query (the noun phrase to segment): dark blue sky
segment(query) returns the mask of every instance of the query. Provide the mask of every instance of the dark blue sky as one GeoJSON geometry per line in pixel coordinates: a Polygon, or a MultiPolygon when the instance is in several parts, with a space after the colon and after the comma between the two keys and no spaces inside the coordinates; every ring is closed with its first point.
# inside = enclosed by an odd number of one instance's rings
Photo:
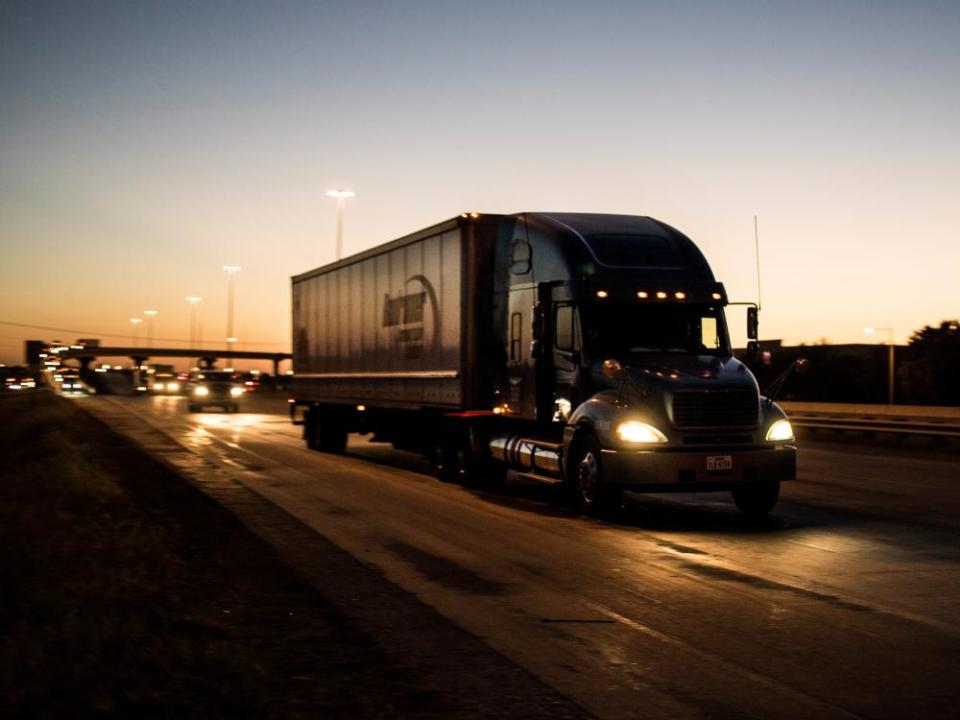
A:
{"type": "MultiPolygon", "coordinates": [[[[686,231],[699,243],[734,296],[753,297],[752,215],[760,215],[764,256],[765,336],[801,340],[861,340],[863,325],[893,325],[902,340],[913,328],[959,314],[957,290],[960,93],[960,3],[453,3],[160,3],[130,2],[19,3],[0,1],[0,273],[0,318],[121,333],[145,306],[159,306],[158,335],[186,336],[186,293],[204,294],[209,336],[218,337],[224,297],[223,262],[240,262],[238,331],[249,341],[287,342],[288,275],[330,260],[334,205],[322,193],[331,186],[349,187],[358,193],[347,205],[346,250],[357,251],[470,208],[490,212],[547,209],[629,212],[656,216],[686,231]]],[[[18,334],[0,327],[0,359],[17,352],[18,334]]]]}

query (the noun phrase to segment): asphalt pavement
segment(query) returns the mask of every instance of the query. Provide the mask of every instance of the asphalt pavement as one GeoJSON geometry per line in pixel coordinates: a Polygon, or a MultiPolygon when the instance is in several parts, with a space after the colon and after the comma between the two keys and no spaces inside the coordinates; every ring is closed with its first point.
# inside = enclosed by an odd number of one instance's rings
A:
{"type": "Polygon", "coordinates": [[[960,716],[960,494],[956,456],[815,441],[801,447],[798,481],[787,484],[773,516],[760,523],[744,521],[725,494],[629,496],[626,516],[615,522],[576,517],[555,502],[551,488],[514,482],[498,493],[445,484],[430,476],[424,460],[352,435],[346,456],[329,456],[307,450],[286,415],[286,399],[275,393],[249,395],[240,414],[187,413],[185,397],[80,397],[78,403],[188,474],[213,466],[282,509],[588,711],[602,718],[955,718],[960,716]]]}

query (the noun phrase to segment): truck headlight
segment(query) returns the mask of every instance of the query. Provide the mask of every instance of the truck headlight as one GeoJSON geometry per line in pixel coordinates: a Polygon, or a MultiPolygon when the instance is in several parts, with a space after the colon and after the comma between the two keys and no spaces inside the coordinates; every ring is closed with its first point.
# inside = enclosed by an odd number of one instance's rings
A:
{"type": "Polygon", "coordinates": [[[175,382],[171,382],[166,385],[166,389],[169,391],[175,391],[179,390],[179,384],[175,382]]]}
{"type": "Polygon", "coordinates": [[[623,441],[631,443],[664,443],[668,441],[665,435],[653,426],[637,421],[627,421],[618,425],[616,431],[617,436],[623,441]]]}
{"type": "Polygon", "coordinates": [[[770,442],[786,442],[793,441],[795,437],[791,424],[787,419],[780,419],[773,423],[768,430],[766,436],[766,440],[770,442]]]}
{"type": "Polygon", "coordinates": [[[208,396],[209,392],[208,388],[204,386],[197,386],[194,390],[194,394],[198,396],[208,396]]]}
{"type": "Polygon", "coordinates": [[[232,387],[230,390],[230,395],[234,397],[239,397],[244,393],[244,389],[240,387],[232,387]]]}
{"type": "Polygon", "coordinates": [[[154,388],[155,390],[160,391],[164,390],[164,384],[162,383],[155,383],[154,388]]]}

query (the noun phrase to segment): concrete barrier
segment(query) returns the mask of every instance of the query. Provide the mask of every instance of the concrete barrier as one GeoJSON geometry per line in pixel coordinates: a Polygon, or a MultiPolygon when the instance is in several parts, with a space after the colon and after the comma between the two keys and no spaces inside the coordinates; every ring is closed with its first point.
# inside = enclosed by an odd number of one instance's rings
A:
{"type": "Polygon", "coordinates": [[[876,432],[948,438],[960,438],[960,407],[910,406],[830,403],[784,402],[779,403],[788,414],[793,424],[801,428],[822,429],[840,431],[876,432]]]}

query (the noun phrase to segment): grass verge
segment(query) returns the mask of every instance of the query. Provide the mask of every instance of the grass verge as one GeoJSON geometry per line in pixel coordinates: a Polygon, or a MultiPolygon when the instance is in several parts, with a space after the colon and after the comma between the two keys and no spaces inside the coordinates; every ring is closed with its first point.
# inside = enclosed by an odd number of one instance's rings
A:
{"type": "Polygon", "coordinates": [[[439,717],[459,714],[456,701],[426,689],[403,669],[389,666],[376,642],[330,606],[278,559],[273,550],[212,500],[69,403],[42,391],[0,399],[0,717],[268,718],[273,717],[439,717]]]}

